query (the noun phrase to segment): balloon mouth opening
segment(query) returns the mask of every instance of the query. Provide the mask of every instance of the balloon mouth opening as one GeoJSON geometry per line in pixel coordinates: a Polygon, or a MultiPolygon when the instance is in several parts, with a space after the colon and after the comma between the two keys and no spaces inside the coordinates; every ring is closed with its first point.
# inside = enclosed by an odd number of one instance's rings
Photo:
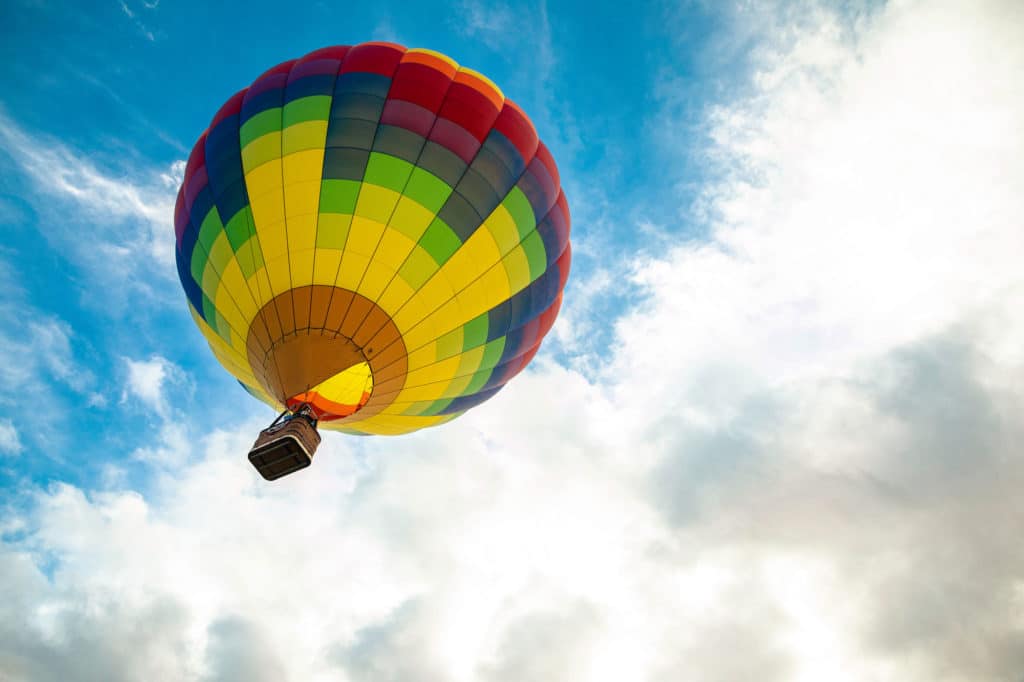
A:
{"type": "Polygon", "coordinates": [[[341,420],[359,411],[369,400],[373,391],[373,372],[368,362],[363,360],[337,373],[305,391],[294,395],[286,400],[286,404],[289,409],[296,409],[303,404],[308,404],[314,412],[318,420],[326,422],[341,420]]]}

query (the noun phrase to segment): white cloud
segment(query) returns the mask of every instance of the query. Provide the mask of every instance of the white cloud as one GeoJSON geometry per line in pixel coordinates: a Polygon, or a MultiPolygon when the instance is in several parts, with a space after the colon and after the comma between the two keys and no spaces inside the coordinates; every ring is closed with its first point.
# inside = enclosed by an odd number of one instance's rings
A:
{"type": "Polygon", "coordinates": [[[43,238],[53,241],[72,262],[87,269],[89,276],[107,292],[105,304],[126,304],[129,294],[141,291],[152,297],[161,298],[175,276],[173,241],[166,236],[172,234],[175,197],[185,162],[176,162],[166,169],[124,167],[121,174],[102,168],[81,153],[53,138],[27,132],[0,109],[0,141],[4,150],[33,182],[34,188],[43,199],[36,206],[43,220],[50,221],[47,229],[41,231],[43,238]],[[54,208],[53,199],[58,200],[59,211],[54,208]]]}
{"type": "Polygon", "coordinates": [[[23,448],[18,431],[14,424],[8,419],[4,419],[0,421],[0,453],[10,455],[15,455],[20,454],[23,448]]]}
{"type": "Polygon", "coordinates": [[[163,415],[167,413],[168,407],[167,401],[164,391],[166,382],[180,380],[181,370],[165,358],[158,356],[154,356],[148,360],[134,360],[126,358],[125,362],[128,372],[125,390],[121,401],[125,401],[130,397],[136,398],[157,413],[163,415]]]}
{"type": "MultiPolygon", "coordinates": [[[[85,657],[83,676],[106,679],[229,679],[262,674],[305,680],[833,680],[966,681],[1014,679],[1024,667],[1024,552],[1019,539],[1024,343],[1019,255],[1024,103],[1012,84],[1024,61],[1012,4],[898,3],[858,20],[855,31],[827,11],[806,14],[798,32],[760,36],[763,57],[752,93],[713,112],[714,142],[707,155],[721,171],[704,196],[709,237],[636,262],[634,279],[650,298],[618,323],[615,350],[598,382],[543,360],[470,416],[413,437],[367,440],[327,437],[310,471],[265,485],[243,459],[260,423],[168,446],[185,466],[159,472],[149,497],[121,490],[86,492],[64,484],[36,494],[30,511],[17,514],[0,556],[0,667],[14,679],[60,678],[85,657]]],[[[166,405],[166,369],[145,361],[127,390],[146,404],[166,405]]]]}

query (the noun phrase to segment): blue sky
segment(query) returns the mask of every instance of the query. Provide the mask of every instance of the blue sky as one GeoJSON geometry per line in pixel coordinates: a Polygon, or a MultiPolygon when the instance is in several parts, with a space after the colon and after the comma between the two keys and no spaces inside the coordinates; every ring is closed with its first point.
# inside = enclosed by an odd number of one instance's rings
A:
{"type": "Polygon", "coordinates": [[[817,0],[576,5],[544,2],[320,3],[14,2],[0,9],[0,381],[0,667],[11,680],[680,680],[1008,680],[1024,671],[1024,555],[1019,540],[1024,358],[1024,242],[1023,9],[1013,0],[831,3],[817,0]],[[243,455],[270,414],[217,365],[191,320],[173,268],[173,202],[188,151],[221,103],[268,67],[322,46],[374,39],[436,49],[489,76],[530,115],[558,163],[573,218],[574,267],[560,318],[534,363],[499,395],[449,425],[398,438],[326,437],[312,468],[269,487],[251,470],[243,455]]]}

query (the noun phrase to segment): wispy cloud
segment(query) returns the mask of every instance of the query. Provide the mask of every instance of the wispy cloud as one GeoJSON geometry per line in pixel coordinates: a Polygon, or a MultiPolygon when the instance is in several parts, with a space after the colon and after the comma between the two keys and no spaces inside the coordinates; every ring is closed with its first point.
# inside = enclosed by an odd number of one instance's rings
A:
{"type": "Polygon", "coordinates": [[[37,209],[54,228],[42,233],[79,265],[87,269],[97,282],[108,283],[110,292],[140,292],[156,297],[175,276],[173,242],[166,235],[172,234],[174,198],[184,169],[184,161],[175,162],[166,168],[123,168],[116,172],[99,167],[84,154],[51,137],[29,133],[0,110],[0,138],[4,150],[31,181],[38,198],[37,209]]]}
{"type": "MultiPolygon", "coordinates": [[[[131,9],[126,0],[119,0],[120,6],[123,12],[134,24],[139,31],[141,35],[151,42],[155,41],[156,37],[152,31],[143,23],[137,12],[131,9]]],[[[147,10],[153,10],[158,6],[159,0],[152,3],[142,2],[143,8],[147,10]]]]}
{"type": "Polygon", "coordinates": [[[6,418],[0,421],[0,453],[8,455],[15,455],[20,454],[23,448],[18,431],[12,422],[6,418]]]}

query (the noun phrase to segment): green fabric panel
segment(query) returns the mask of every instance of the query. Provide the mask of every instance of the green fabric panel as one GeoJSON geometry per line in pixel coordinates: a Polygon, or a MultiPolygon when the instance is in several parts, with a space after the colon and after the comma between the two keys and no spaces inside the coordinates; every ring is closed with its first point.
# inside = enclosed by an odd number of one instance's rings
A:
{"type": "Polygon", "coordinates": [[[364,176],[364,182],[387,188],[397,192],[402,193],[413,169],[413,165],[399,158],[387,154],[371,152],[364,176]]]}
{"type": "Polygon", "coordinates": [[[206,264],[208,258],[206,250],[197,242],[193,248],[190,263],[190,271],[194,280],[202,287],[203,277],[206,264]]]}
{"type": "Polygon", "coordinates": [[[486,342],[488,329],[488,314],[485,313],[470,321],[463,326],[463,351],[476,347],[486,342]]]}
{"type": "Polygon", "coordinates": [[[408,404],[401,410],[400,414],[407,416],[421,416],[434,405],[435,401],[417,401],[408,404]]]}
{"type": "Polygon", "coordinates": [[[462,333],[462,328],[460,327],[440,337],[436,342],[436,359],[439,360],[445,359],[455,355],[461,353],[463,344],[462,333]]]}
{"type": "Polygon", "coordinates": [[[492,373],[492,367],[487,367],[474,373],[473,377],[463,392],[463,396],[471,395],[479,391],[486,384],[492,373]]]}
{"type": "Polygon", "coordinates": [[[241,156],[243,165],[243,169],[247,172],[269,161],[280,158],[281,154],[281,138],[279,134],[269,134],[258,138],[242,149],[241,156]]]}
{"type": "Polygon", "coordinates": [[[213,245],[218,235],[222,232],[224,228],[217,211],[216,207],[212,207],[203,220],[200,229],[197,242],[201,243],[207,252],[211,251],[213,245]]]}
{"type": "Polygon", "coordinates": [[[233,250],[226,234],[222,232],[215,241],[209,254],[208,265],[213,267],[217,273],[224,273],[228,263],[233,258],[233,250]]]}
{"type": "Polygon", "coordinates": [[[283,133],[281,153],[282,157],[295,152],[309,150],[323,150],[326,138],[326,126],[319,130],[315,129],[315,125],[301,128],[294,127],[283,133]]]}
{"type": "Polygon", "coordinates": [[[361,183],[357,181],[338,179],[324,179],[322,183],[319,212],[325,213],[354,214],[361,183]]]}
{"type": "Polygon", "coordinates": [[[436,215],[451,193],[453,189],[442,180],[422,168],[416,167],[412,172],[404,191],[405,195],[416,201],[436,215]]]}
{"type": "MultiPolygon", "coordinates": [[[[499,337],[486,345],[480,367],[490,370],[498,363],[504,351],[505,345],[506,337],[499,337]]],[[[473,393],[476,389],[471,391],[467,389],[466,394],[473,393]]]]}
{"type": "Polygon", "coordinates": [[[543,241],[538,232],[534,230],[526,236],[521,245],[526,255],[529,264],[530,274],[531,283],[546,271],[547,264],[546,253],[543,241]]]}
{"type": "Polygon", "coordinates": [[[434,416],[443,411],[453,400],[453,398],[442,398],[434,401],[430,401],[422,408],[418,410],[416,414],[420,416],[434,416]]]}
{"type": "Polygon", "coordinates": [[[201,282],[201,289],[207,296],[211,297],[211,300],[215,299],[220,282],[220,277],[218,272],[208,260],[204,271],[203,278],[201,282]]]}
{"type": "Polygon", "coordinates": [[[202,307],[203,305],[202,317],[208,324],[218,335],[222,335],[218,327],[216,310],[213,303],[204,292],[202,296],[202,307]]]}
{"type": "Polygon", "coordinates": [[[351,217],[343,221],[342,226],[339,227],[322,223],[318,225],[316,236],[316,247],[341,250],[344,249],[351,223],[351,217]]]}
{"type": "Polygon", "coordinates": [[[400,269],[399,275],[415,290],[420,288],[438,269],[438,264],[423,247],[415,246],[400,269]]]}
{"type": "Polygon", "coordinates": [[[227,321],[220,312],[215,310],[214,313],[216,320],[216,328],[220,337],[230,344],[231,340],[231,331],[230,326],[227,321]]]}
{"type": "Polygon", "coordinates": [[[245,206],[234,215],[228,222],[224,229],[226,233],[233,250],[237,251],[241,246],[247,242],[251,235],[251,210],[249,206],[245,206]]]}
{"type": "Polygon", "coordinates": [[[517,187],[514,187],[505,198],[502,203],[509,212],[516,224],[521,239],[535,229],[536,225],[536,220],[531,206],[525,194],[517,187]]]}
{"type": "Polygon", "coordinates": [[[436,217],[428,227],[426,231],[420,239],[419,245],[429,253],[438,264],[442,264],[448,260],[462,244],[458,236],[445,222],[436,217]]]}
{"type": "Polygon", "coordinates": [[[332,97],[328,95],[313,95],[294,100],[286,104],[283,113],[283,122],[282,129],[301,122],[319,120],[325,121],[329,119],[332,97]]]}
{"type": "Polygon", "coordinates": [[[261,112],[251,117],[241,126],[239,134],[240,142],[240,148],[243,149],[252,142],[268,133],[281,130],[282,124],[282,112],[280,107],[275,107],[261,112]]]}
{"type": "Polygon", "coordinates": [[[248,240],[236,251],[235,256],[246,279],[250,278],[264,265],[261,250],[257,242],[257,238],[254,236],[248,240]]]}

